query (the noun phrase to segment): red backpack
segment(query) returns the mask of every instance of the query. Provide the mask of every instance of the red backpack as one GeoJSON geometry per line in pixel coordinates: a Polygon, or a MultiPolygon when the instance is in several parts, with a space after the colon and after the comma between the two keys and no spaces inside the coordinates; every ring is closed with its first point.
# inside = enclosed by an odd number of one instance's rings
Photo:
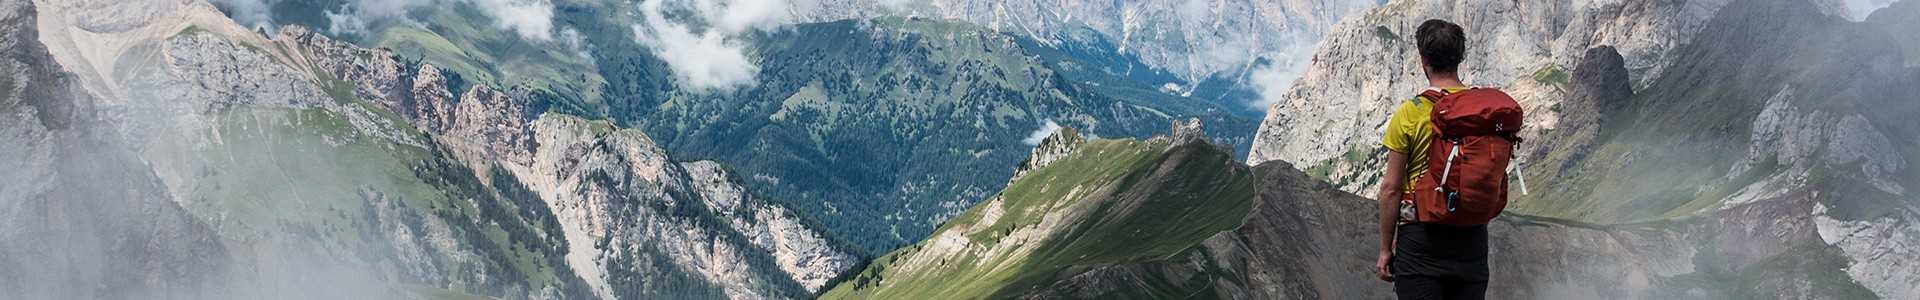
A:
{"type": "Polygon", "coordinates": [[[1497,89],[1476,87],[1451,94],[1442,89],[1429,89],[1420,95],[1434,102],[1430,120],[1437,135],[1427,149],[1427,169],[1417,182],[1411,196],[1415,209],[1416,221],[1463,226],[1487,224],[1501,213],[1507,204],[1507,166],[1513,158],[1514,145],[1522,140],[1516,135],[1523,125],[1523,111],[1517,101],[1497,89]]]}

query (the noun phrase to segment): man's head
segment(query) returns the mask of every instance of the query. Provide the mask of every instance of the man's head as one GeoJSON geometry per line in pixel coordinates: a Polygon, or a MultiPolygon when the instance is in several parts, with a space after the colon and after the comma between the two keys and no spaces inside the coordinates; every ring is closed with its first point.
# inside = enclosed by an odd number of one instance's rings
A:
{"type": "Polygon", "coordinates": [[[1458,25],[1438,19],[1433,19],[1424,22],[1417,30],[1416,39],[1418,50],[1428,76],[1431,77],[1442,76],[1451,78],[1456,76],[1458,67],[1464,57],[1465,47],[1465,39],[1463,29],[1458,25]]]}

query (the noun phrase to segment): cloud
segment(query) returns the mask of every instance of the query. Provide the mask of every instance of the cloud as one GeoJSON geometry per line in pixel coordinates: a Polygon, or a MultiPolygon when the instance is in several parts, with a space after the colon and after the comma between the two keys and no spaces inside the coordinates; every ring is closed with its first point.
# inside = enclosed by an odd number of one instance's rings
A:
{"type": "MultiPolygon", "coordinates": [[[[417,8],[439,4],[453,4],[474,5],[476,9],[494,19],[495,27],[514,32],[526,39],[536,41],[551,41],[554,33],[553,18],[553,5],[551,0],[347,0],[340,7],[321,12],[329,21],[329,33],[360,33],[370,28],[369,24],[395,20],[405,20],[408,13],[417,8]]],[[[277,22],[272,10],[276,4],[290,0],[211,0],[216,5],[241,24],[253,27],[274,28],[277,22]]]]}
{"type": "Polygon", "coordinates": [[[477,6],[482,12],[494,18],[497,27],[516,32],[524,38],[537,41],[548,41],[552,40],[553,24],[553,4],[548,0],[466,0],[477,6]]]}
{"type": "Polygon", "coordinates": [[[324,11],[323,15],[329,21],[327,31],[334,34],[354,34],[363,33],[369,29],[372,23],[396,20],[406,20],[406,14],[414,8],[426,6],[432,4],[436,0],[354,0],[343,4],[337,9],[324,11]]]}
{"type": "Polygon", "coordinates": [[[633,26],[637,41],[650,47],[654,53],[667,63],[682,86],[698,90],[728,89],[752,84],[759,68],[746,54],[746,42],[741,38],[750,32],[776,29],[792,21],[790,3],[784,0],[650,0],[640,5],[642,24],[633,26]]]}
{"type": "Polygon", "coordinates": [[[573,28],[564,28],[559,33],[558,40],[576,51],[576,55],[588,63],[594,63],[592,48],[594,47],[592,43],[586,40],[584,36],[577,30],[573,28]]]}
{"type": "Polygon", "coordinates": [[[1873,12],[1881,8],[1889,6],[1895,0],[1844,0],[1845,4],[1852,15],[1851,19],[1857,21],[1863,20],[1873,12]]]}
{"type": "Polygon", "coordinates": [[[1266,64],[1253,68],[1248,83],[1260,97],[1247,104],[1252,108],[1258,110],[1267,110],[1271,105],[1285,100],[1285,95],[1294,83],[1302,74],[1310,63],[1313,50],[1310,43],[1296,42],[1282,47],[1279,51],[1267,53],[1265,57],[1266,64]]]}
{"type": "Polygon", "coordinates": [[[274,21],[271,9],[274,4],[281,0],[212,0],[211,3],[220,8],[238,23],[251,27],[264,27],[271,28],[274,21]]]}
{"type": "Polygon", "coordinates": [[[1052,135],[1061,129],[1062,127],[1052,120],[1046,120],[1044,124],[1039,128],[1029,134],[1027,138],[1023,139],[1023,143],[1030,145],[1038,145],[1046,138],[1052,135]]]}
{"type": "Polygon", "coordinates": [[[1300,75],[1302,68],[1297,63],[1275,62],[1255,69],[1250,76],[1250,83],[1260,97],[1249,103],[1249,107],[1259,110],[1265,110],[1273,104],[1284,100],[1285,94],[1290,88],[1292,84],[1300,75]]]}
{"type": "Polygon", "coordinates": [[[749,30],[762,30],[771,29],[789,22],[792,18],[787,9],[789,4],[783,0],[735,0],[729,1],[709,0],[707,1],[696,1],[712,5],[718,5],[720,9],[706,9],[708,20],[717,20],[716,25],[722,32],[737,33],[749,30]]]}
{"type": "Polygon", "coordinates": [[[711,31],[701,34],[695,34],[684,25],[668,23],[652,24],[651,31],[636,24],[635,29],[641,40],[652,46],[656,55],[667,63],[682,85],[698,90],[725,89],[750,84],[758,70],[757,66],[746,57],[743,47],[734,43],[717,33],[711,31]]]}

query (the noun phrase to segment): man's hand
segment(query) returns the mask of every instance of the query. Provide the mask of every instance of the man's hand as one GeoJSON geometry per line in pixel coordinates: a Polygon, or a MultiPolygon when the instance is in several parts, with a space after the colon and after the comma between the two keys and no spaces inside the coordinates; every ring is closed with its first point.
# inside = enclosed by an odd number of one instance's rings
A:
{"type": "Polygon", "coordinates": [[[1382,179],[1378,196],[1379,203],[1377,225],[1379,226],[1380,242],[1379,254],[1375,266],[1375,271],[1378,278],[1391,283],[1393,279],[1388,266],[1393,254],[1397,224],[1402,197],[1402,188],[1406,179],[1405,167],[1409,158],[1405,153],[1389,151],[1386,169],[1382,175],[1382,179]]]}
{"type": "Polygon", "coordinates": [[[1391,282],[1394,280],[1388,266],[1392,258],[1392,251],[1383,251],[1379,253],[1375,266],[1376,275],[1381,281],[1391,282]]]}

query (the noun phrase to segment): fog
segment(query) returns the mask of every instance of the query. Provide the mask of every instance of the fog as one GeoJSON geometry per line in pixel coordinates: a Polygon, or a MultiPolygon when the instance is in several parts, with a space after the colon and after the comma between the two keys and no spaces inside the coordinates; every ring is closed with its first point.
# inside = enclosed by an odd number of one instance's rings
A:
{"type": "MultiPolygon", "coordinates": [[[[177,176],[181,174],[244,174],[272,172],[285,166],[253,159],[277,156],[324,156],[329,147],[311,147],[312,153],[251,153],[224,165],[173,150],[203,151],[236,146],[221,139],[245,135],[221,132],[221,118],[270,118],[276,114],[222,114],[232,108],[204,100],[234,96],[187,88],[155,88],[169,84],[166,70],[124,69],[130,99],[103,99],[81,87],[75,75],[62,68],[40,42],[29,2],[18,0],[0,0],[0,23],[10,25],[0,32],[0,67],[8,68],[0,97],[0,290],[10,299],[332,299],[407,296],[398,282],[433,282],[419,278],[404,278],[381,262],[395,254],[378,233],[395,231],[393,224],[356,224],[358,230],[370,230],[367,244],[357,249],[300,232],[320,223],[312,220],[248,218],[248,207],[270,207],[311,216],[333,213],[351,219],[344,205],[360,205],[365,215],[379,211],[386,199],[373,192],[342,198],[334,208],[288,209],[292,205],[308,206],[295,183],[243,187],[255,190],[283,190],[289,193],[240,194],[236,197],[208,197],[220,189],[242,189],[214,176],[177,176]]],[[[349,173],[353,170],[307,169],[287,176],[303,180],[330,173],[349,173]]],[[[251,128],[266,132],[270,125],[251,128]]]]}

